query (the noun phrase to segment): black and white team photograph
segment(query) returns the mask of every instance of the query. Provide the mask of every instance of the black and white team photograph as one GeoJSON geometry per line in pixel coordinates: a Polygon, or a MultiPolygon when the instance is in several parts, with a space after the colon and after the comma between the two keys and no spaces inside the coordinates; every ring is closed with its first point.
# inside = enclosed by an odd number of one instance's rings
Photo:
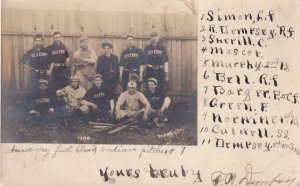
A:
{"type": "Polygon", "coordinates": [[[22,143],[119,144],[158,145],[197,145],[197,0],[115,0],[111,1],[99,0],[67,0],[60,6],[62,2],[57,0],[32,0],[28,1],[3,0],[1,11],[1,38],[1,143],[22,143]]]}

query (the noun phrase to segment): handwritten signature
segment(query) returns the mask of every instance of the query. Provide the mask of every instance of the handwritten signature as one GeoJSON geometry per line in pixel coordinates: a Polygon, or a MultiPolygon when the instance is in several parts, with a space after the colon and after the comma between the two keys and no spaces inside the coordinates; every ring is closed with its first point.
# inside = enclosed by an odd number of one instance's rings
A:
{"type": "Polygon", "coordinates": [[[266,179],[262,178],[264,171],[253,171],[253,168],[251,164],[247,164],[245,168],[245,172],[243,176],[241,177],[238,176],[237,173],[232,172],[230,173],[225,173],[221,171],[217,171],[212,173],[211,176],[211,180],[214,186],[215,185],[236,185],[234,186],[241,185],[246,185],[265,186],[269,186],[282,184],[286,185],[290,185],[297,179],[295,178],[283,178],[283,174],[279,173],[275,176],[270,179],[266,179]]]}

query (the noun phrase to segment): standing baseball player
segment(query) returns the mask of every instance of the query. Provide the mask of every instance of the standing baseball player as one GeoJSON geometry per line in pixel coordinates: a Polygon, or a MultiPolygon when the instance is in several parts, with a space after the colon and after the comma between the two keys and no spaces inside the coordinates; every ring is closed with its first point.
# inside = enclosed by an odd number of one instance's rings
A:
{"type": "Polygon", "coordinates": [[[50,77],[52,71],[51,67],[52,59],[51,52],[47,49],[43,47],[44,37],[40,34],[36,34],[34,37],[34,47],[25,53],[22,58],[21,61],[22,64],[28,64],[24,66],[30,73],[29,76],[29,89],[31,94],[34,94],[38,92],[39,82],[40,79],[47,79],[47,77],[50,77]]]}
{"type": "Polygon", "coordinates": [[[134,81],[129,81],[127,87],[128,85],[128,90],[122,93],[121,94],[118,99],[116,105],[116,120],[120,120],[125,117],[134,117],[138,119],[140,121],[144,121],[144,122],[148,120],[148,115],[150,107],[150,104],[142,92],[137,91],[137,83],[134,81]],[[144,106],[143,111],[139,112],[141,110],[140,103],[144,106]]]}
{"type": "Polygon", "coordinates": [[[92,86],[92,80],[94,73],[95,75],[97,57],[95,52],[94,51],[89,49],[88,46],[89,42],[89,38],[87,36],[83,36],[79,38],[80,44],[80,49],[75,52],[74,55],[74,60],[72,73],[76,75],[79,79],[79,82],[81,86],[87,90],[91,88],[92,86]]]}
{"type": "Polygon", "coordinates": [[[168,117],[170,109],[169,108],[171,101],[171,99],[167,96],[165,96],[163,92],[158,90],[157,87],[158,81],[154,78],[149,78],[148,81],[148,88],[146,92],[144,94],[150,103],[151,106],[149,114],[149,120],[152,121],[157,118],[164,121],[168,121],[168,117]]]}
{"type": "Polygon", "coordinates": [[[83,98],[82,103],[83,104],[88,106],[89,108],[89,112],[92,119],[92,120],[99,119],[102,121],[107,121],[113,117],[114,107],[114,92],[110,89],[104,84],[102,79],[102,75],[98,74],[95,74],[93,78],[93,87],[89,90],[87,92],[83,98]]]}
{"type": "Polygon", "coordinates": [[[107,85],[114,93],[118,84],[119,76],[119,68],[118,57],[112,53],[112,49],[114,47],[109,43],[107,42],[102,44],[102,47],[104,51],[104,54],[100,56],[99,57],[98,59],[96,73],[101,75],[103,78],[103,83],[107,85]]]}
{"type": "Polygon", "coordinates": [[[126,36],[127,48],[122,53],[120,59],[120,81],[123,86],[123,90],[126,90],[129,80],[135,80],[138,84],[138,89],[139,91],[141,87],[141,83],[143,82],[143,73],[144,69],[145,57],[144,52],[140,49],[134,46],[134,36],[132,35],[128,35],[126,36]]]}
{"type": "Polygon", "coordinates": [[[169,62],[168,56],[166,52],[165,47],[159,44],[159,40],[160,38],[157,32],[152,32],[151,35],[151,44],[145,47],[144,51],[146,55],[146,65],[145,78],[145,82],[147,82],[149,78],[153,78],[157,79],[158,83],[158,87],[159,91],[164,89],[165,81],[169,80],[168,72],[169,72],[169,62]]]}
{"type": "Polygon", "coordinates": [[[51,121],[54,112],[53,97],[52,92],[51,94],[48,88],[48,81],[43,79],[42,79],[40,80],[39,81],[39,85],[38,87],[39,91],[33,95],[32,95],[30,103],[30,111],[29,113],[32,120],[31,119],[31,123],[34,123],[39,121],[42,122],[51,121]]]}
{"type": "Polygon", "coordinates": [[[82,99],[86,92],[84,88],[79,85],[79,78],[76,76],[71,76],[70,79],[70,85],[56,91],[57,96],[58,96],[64,100],[65,106],[64,108],[60,108],[59,112],[65,117],[74,121],[74,120],[79,113],[80,116],[80,114],[84,115],[88,113],[88,106],[83,104],[82,103],[82,99]]]}
{"type": "Polygon", "coordinates": [[[62,36],[60,32],[57,31],[53,33],[53,40],[54,40],[53,44],[47,47],[50,51],[52,55],[52,57],[53,63],[51,64],[52,74],[52,86],[51,88],[53,92],[56,92],[57,90],[67,86],[67,73],[69,65],[69,54],[65,44],[62,43],[62,36]]]}

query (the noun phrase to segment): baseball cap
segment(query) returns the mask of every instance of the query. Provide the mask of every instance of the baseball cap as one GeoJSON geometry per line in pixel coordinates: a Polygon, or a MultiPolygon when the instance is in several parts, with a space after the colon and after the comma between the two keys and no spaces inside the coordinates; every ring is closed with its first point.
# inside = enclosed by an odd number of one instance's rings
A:
{"type": "Polygon", "coordinates": [[[48,81],[44,79],[40,79],[39,82],[39,84],[44,84],[48,85],[48,81]]]}
{"type": "Polygon", "coordinates": [[[152,32],[151,35],[151,37],[158,36],[158,32],[152,32]]]}
{"type": "Polygon", "coordinates": [[[102,80],[102,75],[98,74],[94,74],[93,76],[93,80],[96,78],[101,78],[102,80]]]}
{"type": "Polygon", "coordinates": [[[78,77],[74,75],[75,76],[71,76],[70,79],[70,81],[79,81],[79,78],[78,77]]]}
{"type": "Polygon", "coordinates": [[[80,42],[90,39],[86,36],[81,36],[79,39],[80,42]]]}
{"type": "Polygon", "coordinates": [[[137,83],[134,81],[129,81],[127,85],[128,88],[137,88],[137,83]]]}
{"type": "Polygon", "coordinates": [[[112,44],[108,43],[110,42],[104,42],[106,43],[102,43],[102,48],[105,48],[107,45],[109,48],[113,48],[112,44]]]}
{"type": "Polygon", "coordinates": [[[133,38],[134,39],[135,38],[133,34],[132,33],[128,33],[130,34],[127,34],[126,39],[129,37],[133,38]]]}
{"type": "Polygon", "coordinates": [[[148,82],[152,82],[156,84],[157,86],[157,79],[153,78],[149,78],[148,81],[148,82]]]}

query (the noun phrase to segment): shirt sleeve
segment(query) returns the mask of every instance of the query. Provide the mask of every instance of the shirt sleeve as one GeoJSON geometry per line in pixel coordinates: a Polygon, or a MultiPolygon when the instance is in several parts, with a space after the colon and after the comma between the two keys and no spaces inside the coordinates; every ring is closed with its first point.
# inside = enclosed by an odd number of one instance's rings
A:
{"type": "Polygon", "coordinates": [[[53,63],[53,57],[51,51],[47,49],[48,56],[47,59],[48,65],[52,65],[50,64],[53,63]]]}
{"type": "Polygon", "coordinates": [[[91,98],[90,93],[90,91],[87,91],[83,97],[82,99],[90,102],[91,98]]]}
{"type": "Polygon", "coordinates": [[[140,65],[145,65],[146,60],[146,56],[144,52],[143,50],[142,52],[141,48],[139,54],[140,52],[140,65]]]}
{"type": "Polygon", "coordinates": [[[96,64],[96,73],[99,74],[103,75],[101,71],[102,67],[101,69],[101,56],[99,56],[96,64]]]}
{"type": "Polygon", "coordinates": [[[30,51],[27,51],[23,56],[21,60],[21,63],[24,64],[28,61],[30,60],[30,51]]]}
{"type": "Polygon", "coordinates": [[[50,97],[49,95],[50,99],[49,107],[51,108],[54,108],[54,100],[55,102],[54,98],[55,100],[55,95],[52,93],[50,93],[50,97]]]}
{"type": "Polygon", "coordinates": [[[83,88],[82,87],[81,94],[81,98],[83,98],[87,91],[83,88]]]}
{"type": "Polygon", "coordinates": [[[113,60],[114,58],[112,65],[112,69],[117,73],[115,74],[119,76],[119,61],[118,57],[114,55],[114,57],[113,60]]]}
{"type": "Polygon", "coordinates": [[[125,96],[123,92],[119,97],[116,104],[116,108],[121,108],[121,105],[123,105],[125,101],[125,96]]]}
{"type": "Polygon", "coordinates": [[[148,62],[148,57],[147,50],[148,52],[148,47],[146,46],[144,50],[144,63],[147,64],[148,62]]]}
{"type": "Polygon", "coordinates": [[[30,99],[30,103],[29,106],[30,110],[37,110],[37,105],[35,101],[35,97],[33,96],[32,96],[28,99],[30,99]]]}
{"type": "Polygon", "coordinates": [[[80,51],[78,50],[74,52],[73,57],[75,58],[80,56],[80,51]]]}
{"type": "Polygon", "coordinates": [[[150,104],[148,100],[143,93],[142,94],[140,91],[139,96],[141,103],[143,103],[144,105],[148,105],[146,104],[150,105],[150,104]]]}
{"type": "Polygon", "coordinates": [[[95,52],[95,51],[92,50],[91,53],[91,59],[94,59],[96,63],[98,57],[97,56],[95,52]]]}
{"type": "Polygon", "coordinates": [[[168,62],[169,60],[165,47],[162,47],[163,55],[163,62],[168,62]]]}
{"type": "Polygon", "coordinates": [[[65,59],[69,58],[69,53],[66,47],[67,46],[63,46],[65,47],[65,57],[64,55],[65,59]]]}
{"type": "Polygon", "coordinates": [[[121,54],[120,59],[120,66],[124,66],[124,50],[121,54]]]}
{"type": "Polygon", "coordinates": [[[106,89],[107,99],[110,100],[114,99],[115,95],[114,91],[110,89],[107,87],[106,89]]]}

